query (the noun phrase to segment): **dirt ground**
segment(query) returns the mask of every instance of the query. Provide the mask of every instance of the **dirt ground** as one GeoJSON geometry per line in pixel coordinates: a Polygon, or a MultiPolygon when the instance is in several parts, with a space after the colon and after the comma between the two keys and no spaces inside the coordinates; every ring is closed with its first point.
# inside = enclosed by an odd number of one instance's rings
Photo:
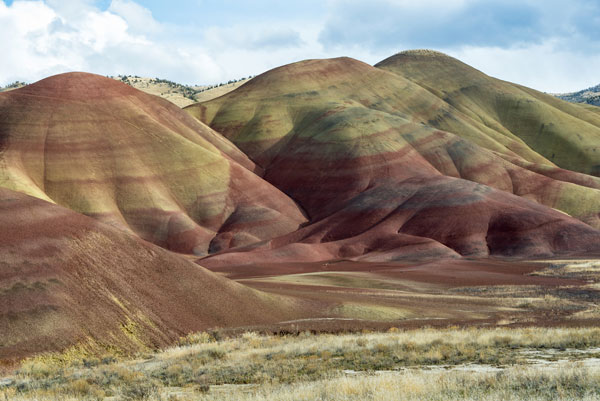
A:
{"type": "Polygon", "coordinates": [[[210,269],[229,278],[261,291],[295,298],[305,302],[307,318],[280,322],[263,330],[292,332],[305,330],[335,332],[353,331],[364,329],[383,330],[391,327],[414,328],[418,327],[481,326],[596,326],[600,317],[600,259],[589,259],[517,261],[487,259],[483,260],[455,259],[421,263],[368,263],[343,260],[323,263],[286,263],[217,267],[210,269]]]}

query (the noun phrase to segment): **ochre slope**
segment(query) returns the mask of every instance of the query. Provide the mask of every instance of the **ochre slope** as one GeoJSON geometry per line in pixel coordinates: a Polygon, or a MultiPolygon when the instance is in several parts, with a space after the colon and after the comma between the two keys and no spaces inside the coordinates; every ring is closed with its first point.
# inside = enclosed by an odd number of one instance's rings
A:
{"type": "Polygon", "coordinates": [[[175,251],[202,255],[208,252],[268,239],[295,230],[305,219],[297,205],[285,195],[252,172],[258,168],[231,143],[166,100],[144,93],[114,80],[88,73],[69,73],[51,77],[21,89],[0,94],[0,186],[50,201],[132,232],[149,241],[175,251]]]}
{"type": "Polygon", "coordinates": [[[218,99],[186,108],[190,113],[225,135],[265,169],[264,177],[300,203],[314,221],[335,211],[341,201],[346,201],[381,180],[406,178],[416,174],[440,174],[467,179],[532,199],[544,205],[561,210],[595,227],[600,227],[600,178],[561,169],[531,149],[519,138],[509,132],[498,132],[458,110],[422,87],[402,77],[348,58],[327,60],[309,60],[281,67],[261,75],[234,91],[218,99]],[[437,125],[442,125],[449,130],[443,131],[437,125]]]}
{"type": "Polygon", "coordinates": [[[422,50],[399,53],[377,64],[376,67],[393,72],[420,85],[459,110],[501,134],[518,136],[531,148],[560,167],[588,174],[600,175],[600,116],[579,105],[570,103],[532,89],[493,78],[453,58],[438,52],[422,50]]]}
{"type": "Polygon", "coordinates": [[[43,351],[59,351],[76,344],[98,351],[105,347],[127,351],[166,345],[188,332],[217,327],[273,322],[288,316],[293,305],[255,291],[216,275],[182,257],[90,218],[39,199],[0,188],[0,349],[0,360],[24,356],[43,351]]]}
{"type": "Polygon", "coordinates": [[[268,151],[277,140],[304,121],[304,115],[309,111],[315,112],[337,105],[362,107],[402,117],[412,122],[431,126],[434,121],[445,126],[437,127],[451,132],[460,131],[461,136],[477,144],[502,153],[521,156],[532,162],[550,163],[533,151],[519,137],[502,134],[469,117],[417,84],[396,74],[387,72],[354,59],[344,57],[334,59],[302,61],[274,69],[255,78],[238,89],[212,101],[189,106],[185,109],[230,139],[256,162],[264,166],[276,152],[268,151]],[[234,124],[248,122],[252,122],[237,129],[234,124]]]}
{"type": "Polygon", "coordinates": [[[405,257],[405,244],[417,250],[411,256],[468,255],[540,256],[572,251],[586,251],[600,247],[597,230],[550,208],[560,209],[595,227],[600,227],[600,180],[596,177],[561,169],[534,151],[516,135],[498,132],[457,109],[412,81],[352,59],[310,60],[278,68],[255,78],[235,91],[212,101],[188,107],[187,111],[228,137],[264,169],[263,177],[296,200],[306,211],[312,223],[299,231],[251,248],[245,255],[223,254],[206,260],[245,259],[273,257],[292,261],[296,258],[319,260],[340,257],[357,257],[375,252],[384,253],[383,258],[405,257]],[[410,183],[417,197],[436,203],[435,214],[429,206],[409,208],[415,216],[415,226],[405,223],[406,215],[394,210],[403,209],[404,197],[393,193],[410,183]],[[489,194],[471,205],[469,199],[484,188],[489,194]],[[313,230],[338,231],[337,235],[313,235],[313,230]],[[561,232],[578,235],[568,241],[559,241],[561,232]],[[493,231],[510,233],[508,243],[493,231]],[[443,122],[449,131],[439,129],[431,122],[443,122]],[[446,204],[447,196],[458,198],[456,204],[446,204]],[[478,210],[476,217],[468,215],[471,210],[478,210]],[[387,217],[373,220],[381,212],[387,217]],[[497,221],[511,222],[508,228],[497,221]],[[364,226],[358,233],[351,227],[364,226]],[[390,223],[384,229],[379,220],[390,223]],[[544,206],[524,200],[514,195],[534,201],[544,206]]]}

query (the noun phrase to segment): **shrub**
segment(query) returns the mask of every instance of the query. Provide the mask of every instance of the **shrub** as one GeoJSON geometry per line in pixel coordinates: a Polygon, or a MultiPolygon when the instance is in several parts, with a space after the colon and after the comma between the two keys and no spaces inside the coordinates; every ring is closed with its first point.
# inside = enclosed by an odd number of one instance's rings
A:
{"type": "Polygon", "coordinates": [[[159,385],[154,381],[149,380],[141,376],[140,378],[126,384],[121,387],[121,394],[123,399],[128,401],[147,400],[152,399],[150,398],[158,396],[158,391],[159,385]]]}

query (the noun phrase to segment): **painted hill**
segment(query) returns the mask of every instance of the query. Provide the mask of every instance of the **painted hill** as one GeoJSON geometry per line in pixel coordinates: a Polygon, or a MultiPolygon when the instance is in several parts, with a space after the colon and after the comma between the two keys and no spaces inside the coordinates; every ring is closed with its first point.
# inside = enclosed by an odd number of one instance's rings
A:
{"type": "MultiPolygon", "coordinates": [[[[307,294],[289,283],[262,283],[255,287],[300,297],[297,301],[252,290],[212,273],[171,251],[200,256],[203,267],[256,265],[245,271],[247,279],[268,260],[275,272],[290,268],[292,262],[359,261],[357,269],[369,270],[372,262],[442,259],[479,258],[531,258],[600,254],[600,135],[600,108],[571,104],[524,87],[494,79],[446,55],[428,51],[403,52],[373,66],[348,58],[303,61],[268,71],[220,97],[182,109],[172,103],[112,79],[85,73],[62,74],[0,95],[0,277],[0,360],[75,345],[92,349],[112,346],[129,350],[167,344],[180,335],[214,326],[266,325],[297,318],[327,319],[344,298],[322,293],[307,294]]],[[[308,271],[319,271],[324,265],[308,263],[308,271]]]]}
{"type": "Polygon", "coordinates": [[[297,205],[280,191],[252,172],[261,170],[231,143],[166,100],[144,93],[112,79],[85,73],[69,73],[48,78],[20,89],[0,94],[0,186],[53,202],[133,233],[144,239],[174,251],[200,255],[234,246],[249,244],[294,231],[305,219],[297,205]]]}
{"type": "MultiPolygon", "coordinates": [[[[377,67],[393,72],[418,84],[457,109],[493,130],[493,134],[519,138],[538,154],[562,168],[598,176],[600,175],[600,119],[597,115],[578,105],[558,100],[552,96],[518,85],[492,78],[473,68],[455,59],[438,52],[426,51],[408,51],[393,56],[377,64],[377,67]]],[[[431,123],[441,129],[451,128],[447,123],[431,123]]],[[[461,130],[449,130],[463,136],[461,130]]],[[[536,160],[528,159],[531,163],[536,160]]]]}
{"type": "Polygon", "coordinates": [[[441,176],[416,176],[392,183],[376,185],[350,200],[340,210],[297,231],[267,242],[223,252],[201,260],[207,268],[276,261],[280,262],[344,260],[375,262],[422,260],[468,257],[504,257],[535,258],[569,254],[584,254],[600,250],[600,232],[575,219],[526,199],[470,181],[441,176]]]}
{"type": "Polygon", "coordinates": [[[61,350],[76,344],[93,351],[104,348],[133,350],[166,345],[188,332],[216,326],[220,327],[268,322],[287,316],[293,305],[250,289],[223,278],[181,257],[87,217],[39,199],[0,188],[0,356],[0,361],[42,351],[61,350]]]}
{"type": "MultiPolygon", "coordinates": [[[[312,223],[299,231],[246,250],[243,255],[220,255],[205,262],[227,259],[228,263],[246,262],[267,248],[263,256],[290,260],[296,258],[326,259],[384,253],[383,258],[453,255],[537,256],[600,247],[598,231],[551,208],[559,209],[595,227],[600,227],[600,180],[596,177],[559,168],[518,135],[458,104],[454,105],[413,78],[347,58],[326,60],[308,60],[275,69],[259,76],[233,92],[214,100],[188,107],[187,111],[227,137],[264,169],[263,177],[289,195],[305,209],[312,223]],[[560,242],[561,233],[579,233],[586,241],[560,242]],[[493,232],[505,233],[509,243],[493,232]]],[[[589,135],[574,145],[600,143],[596,138],[596,114],[550,97],[557,105],[546,106],[573,111],[566,118],[589,128],[589,135]]],[[[475,79],[472,86],[485,85],[475,79]]],[[[434,64],[432,74],[439,74],[434,64]]],[[[450,81],[449,88],[458,85],[450,81]]]]}

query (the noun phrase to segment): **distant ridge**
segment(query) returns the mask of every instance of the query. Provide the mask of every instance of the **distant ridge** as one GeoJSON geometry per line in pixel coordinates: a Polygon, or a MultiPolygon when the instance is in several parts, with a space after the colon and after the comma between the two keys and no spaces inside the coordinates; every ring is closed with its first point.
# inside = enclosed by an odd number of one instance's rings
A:
{"type": "Polygon", "coordinates": [[[168,80],[157,78],[152,78],[127,75],[126,76],[110,77],[116,80],[120,81],[144,92],[164,98],[180,107],[184,107],[199,101],[206,101],[222,95],[242,85],[250,79],[251,77],[232,80],[214,85],[187,85],[178,83],[168,80]]]}
{"type": "Polygon", "coordinates": [[[557,97],[564,100],[575,103],[583,103],[592,105],[596,106],[600,106],[600,84],[595,86],[582,90],[576,92],[561,94],[556,94],[557,97]]]}

